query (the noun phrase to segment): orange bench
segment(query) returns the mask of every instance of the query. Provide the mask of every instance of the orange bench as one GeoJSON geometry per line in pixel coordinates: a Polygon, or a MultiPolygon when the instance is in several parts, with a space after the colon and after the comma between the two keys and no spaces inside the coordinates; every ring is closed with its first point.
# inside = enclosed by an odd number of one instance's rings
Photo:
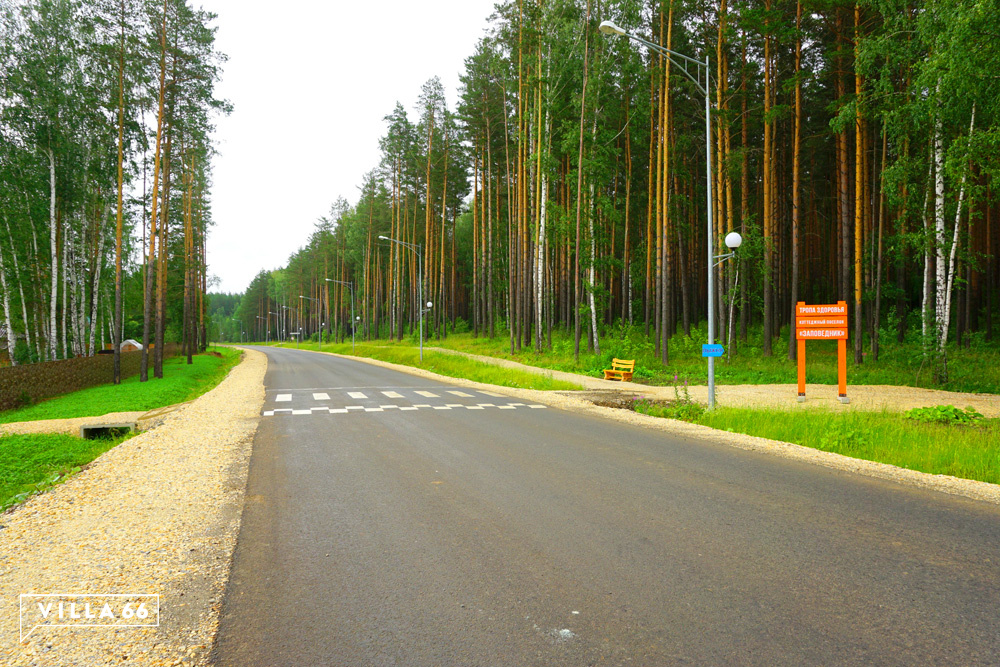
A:
{"type": "Polygon", "coordinates": [[[604,379],[608,380],[627,381],[631,380],[634,370],[635,360],[625,360],[614,358],[611,369],[604,369],[604,379]]]}

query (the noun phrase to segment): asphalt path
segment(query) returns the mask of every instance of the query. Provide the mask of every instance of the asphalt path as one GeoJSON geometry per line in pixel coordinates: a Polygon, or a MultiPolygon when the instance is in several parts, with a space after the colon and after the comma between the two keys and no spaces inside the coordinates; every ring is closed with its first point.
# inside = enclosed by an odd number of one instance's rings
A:
{"type": "Polygon", "coordinates": [[[264,413],[254,441],[244,514],[212,659],[216,665],[473,666],[640,665],[997,665],[1000,657],[1000,507],[552,408],[544,408],[358,362],[304,351],[264,349],[269,358],[264,413]]]}

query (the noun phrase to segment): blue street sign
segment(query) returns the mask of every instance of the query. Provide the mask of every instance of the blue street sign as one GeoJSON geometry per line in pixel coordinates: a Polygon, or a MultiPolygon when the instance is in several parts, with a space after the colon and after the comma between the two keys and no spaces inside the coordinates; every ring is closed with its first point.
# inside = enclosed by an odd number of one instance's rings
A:
{"type": "Polygon", "coordinates": [[[720,344],[703,344],[702,349],[703,357],[722,357],[724,354],[724,347],[720,344]]]}

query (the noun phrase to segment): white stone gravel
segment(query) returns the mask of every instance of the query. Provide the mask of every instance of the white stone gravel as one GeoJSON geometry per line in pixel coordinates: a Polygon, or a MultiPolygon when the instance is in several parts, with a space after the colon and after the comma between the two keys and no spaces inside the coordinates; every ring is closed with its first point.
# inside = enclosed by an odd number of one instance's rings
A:
{"type": "Polygon", "coordinates": [[[265,354],[251,350],[219,386],[164,418],[162,424],[127,441],[96,459],[92,465],[68,481],[0,516],[0,664],[21,666],[78,665],[207,665],[239,524],[252,441],[264,399],[265,354]],[[161,595],[159,628],[38,628],[22,644],[19,640],[19,595],[26,593],[152,593],[161,595]]]}

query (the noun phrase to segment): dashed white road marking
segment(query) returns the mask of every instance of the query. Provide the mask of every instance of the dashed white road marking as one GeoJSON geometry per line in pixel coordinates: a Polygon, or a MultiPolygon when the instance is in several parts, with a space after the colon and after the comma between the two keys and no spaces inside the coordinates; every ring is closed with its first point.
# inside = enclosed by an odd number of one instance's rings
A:
{"type": "Polygon", "coordinates": [[[473,397],[472,395],[461,391],[453,390],[448,390],[447,393],[457,396],[466,398],[470,398],[473,397]]]}
{"type": "Polygon", "coordinates": [[[451,406],[434,406],[434,408],[432,409],[439,410],[452,410],[451,406]]]}
{"type": "Polygon", "coordinates": [[[332,414],[344,414],[348,413],[348,409],[338,409],[332,408],[328,411],[332,414]]]}
{"type": "Polygon", "coordinates": [[[358,399],[365,399],[367,398],[366,394],[365,394],[361,392],[348,392],[348,394],[351,398],[358,399]]]}
{"type": "Polygon", "coordinates": [[[366,412],[382,412],[385,411],[381,408],[364,408],[365,413],[366,412]]]}
{"type": "Polygon", "coordinates": [[[486,407],[496,407],[495,404],[489,403],[479,403],[478,406],[481,407],[485,408],[486,407]]]}
{"type": "Polygon", "coordinates": [[[547,406],[539,404],[535,404],[531,405],[526,406],[533,409],[545,409],[548,407],[547,406]]]}
{"type": "Polygon", "coordinates": [[[328,393],[313,393],[312,395],[314,400],[321,401],[330,400],[330,397],[328,393]]]}
{"type": "Polygon", "coordinates": [[[431,398],[435,398],[439,397],[439,395],[429,391],[416,391],[415,393],[418,395],[425,397],[431,398]]]}
{"type": "Polygon", "coordinates": [[[418,406],[405,406],[400,408],[401,411],[409,411],[418,410],[418,406]]]}
{"type": "Polygon", "coordinates": [[[275,402],[290,402],[292,399],[292,394],[278,394],[275,399],[275,402]]]}
{"type": "Polygon", "coordinates": [[[514,410],[517,408],[514,406],[510,405],[506,405],[504,406],[499,406],[498,410],[499,409],[504,410],[514,410]]]}
{"type": "Polygon", "coordinates": [[[481,406],[477,405],[473,406],[474,405],[466,405],[465,407],[470,410],[484,410],[485,408],[481,406]]]}
{"type": "Polygon", "coordinates": [[[305,415],[312,414],[312,410],[292,410],[292,414],[295,415],[305,415]]]}
{"type": "Polygon", "coordinates": [[[397,399],[400,398],[404,398],[403,395],[395,391],[382,391],[381,393],[385,396],[389,398],[393,398],[397,399]]]}
{"type": "Polygon", "coordinates": [[[489,396],[494,397],[505,397],[504,395],[488,391],[480,390],[479,389],[479,393],[489,396]]]}

